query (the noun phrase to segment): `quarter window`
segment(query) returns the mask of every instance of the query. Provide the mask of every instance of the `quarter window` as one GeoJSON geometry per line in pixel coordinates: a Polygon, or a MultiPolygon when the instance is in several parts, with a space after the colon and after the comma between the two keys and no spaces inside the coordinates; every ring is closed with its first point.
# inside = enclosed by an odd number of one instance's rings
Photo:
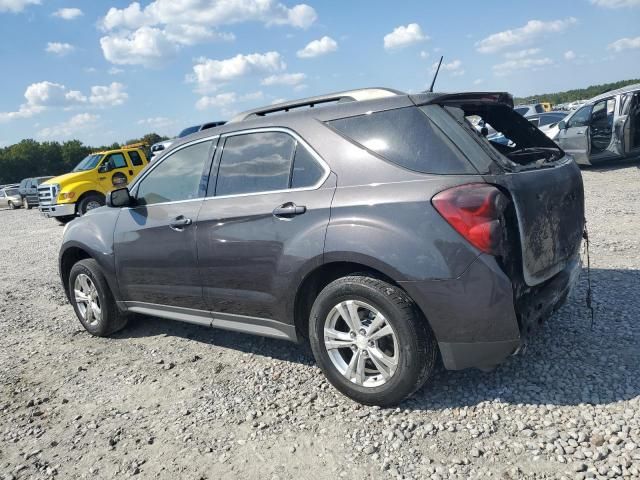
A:
{"type": "Polygon", "coordinates": [[[181,149],[164,158],[140,183],[137,194],[137,201],[143,205],[194,199],[202,197],[204,192],[201,188],[204,167],[211,154],[212,141],[205,141],[181,149]]]}
{"type": "Polygon", "coordinates": [[[216,196],[254,193],[288,189],[290,179],[291,165],[296,143],[290,135],[282,132],[262,132],[230,136],[226,138],[222,153],[216,187],[216,196]]]}
{"type": "Polygon", "coordinates": [[[143,165],[143,161],[140,155],[137,151],[129,151],[128,153],[130,158],[133,165],[134,166],[139,166],[143,165]]]}

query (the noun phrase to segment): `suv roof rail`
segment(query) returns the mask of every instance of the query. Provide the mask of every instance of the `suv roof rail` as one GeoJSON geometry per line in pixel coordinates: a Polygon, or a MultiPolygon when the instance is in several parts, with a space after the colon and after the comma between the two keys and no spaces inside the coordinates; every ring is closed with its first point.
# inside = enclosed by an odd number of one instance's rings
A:
{"type": "Polygon", "coordinates": [[[254,109],[243,112],[232,118],[228,123],[235,123],[244,121],[251,118],[260,117],[279,112],[289,112],[290,110],[307,107],[312,108],[318,105],[329,103],[370,100],[389,97],[397,95],[405,95],[405,93],[394,89],[374,87],[337,92],[323,95],[305,98],[254,109]]]}

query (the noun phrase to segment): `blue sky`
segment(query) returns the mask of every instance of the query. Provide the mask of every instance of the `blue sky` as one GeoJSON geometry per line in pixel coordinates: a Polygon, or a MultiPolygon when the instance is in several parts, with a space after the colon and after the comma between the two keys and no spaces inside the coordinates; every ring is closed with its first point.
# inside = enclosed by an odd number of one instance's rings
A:
{"type": "Polygon", "coordinates": [[[442,90],[504,90],[521,95],[576,88],[598,83],[640,77],[640,0],[492,1],[425,2],[415,1],[211,0],[98,1],[94,0],[0,0],[0,147],[27,138],[63,141],[74,137],[92,145],[123,141],[153,131],[172,136],[186,126],[210,120],[227,119],[238,111],[282,100],[365,86],[387,86],[406,91],[421,91],[430,83],[434,62],[443,54],[445,64],[435,88],[442,90]]]}

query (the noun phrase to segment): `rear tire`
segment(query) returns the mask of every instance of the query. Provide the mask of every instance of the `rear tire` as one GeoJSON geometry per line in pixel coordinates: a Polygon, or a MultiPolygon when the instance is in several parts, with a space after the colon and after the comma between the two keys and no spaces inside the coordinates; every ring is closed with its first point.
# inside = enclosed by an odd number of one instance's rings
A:
{"type": "Polygon", "coordinates": [[[315,300],[310,314],[309,337],[314,357],[330,383],[345,395],[360,403],[385,407],[397,404],[420,388],[433,372],[437,357],[437,345],[426,320],[406,293],[399,288],[380,279],[357,275],[337,279],[325,287],[315,300]]]}
{"type": "Polygon", "coordinates": [[[12,210],[14,210],[18,208],[18,206],[16,206],[13,202],[9,201],[8,203],[8,207],[12,210]]]}
{"type": "Polygon", "coordinates": [[[80,216],[85,215],[88,211],[105,205],[105,197],[95,194],[91,194],[86,196],[79,202],[77,211],[80,216]]]}
{"type": "Polygon", "coordinates": [[[69,296],[77,317],[86,330],[93,335],[102,337],[111,335],[125,327],[127,323],[128,317],[119,311],[109,287],[98,263],[93,259],[83,259],[72,266],[69,277],[69,296]]]}

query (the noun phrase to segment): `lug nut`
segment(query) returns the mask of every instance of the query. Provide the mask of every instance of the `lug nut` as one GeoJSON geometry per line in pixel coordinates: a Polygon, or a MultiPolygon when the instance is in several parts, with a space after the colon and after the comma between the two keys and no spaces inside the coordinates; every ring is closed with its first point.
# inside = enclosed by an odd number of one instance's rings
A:
{"type": "Polygon", "coordinates": [[[349,335],[350,335],[351,338],[355,338],[356,337],[356,333],[354,331],[350,331],[349,335]]]}
{"type": "Polygon", "coordinates": [[[351,347],[350,347],[353,352],[356,352],[357,350],[357,346],[355,345],[351,345],[351,347]]]}
{"type": "Polygon", "coordinates": [[[373,348],[375,346],[375,342],[372,340],[368,342],[368,346],[373,348]]]}
{"type": "Polygon", "coordinates": [[[362,336],[366,335],[366,330],[364,329],[360,329],[359,333],[361,334],[359,335],[364,335],[362,336]]]}

